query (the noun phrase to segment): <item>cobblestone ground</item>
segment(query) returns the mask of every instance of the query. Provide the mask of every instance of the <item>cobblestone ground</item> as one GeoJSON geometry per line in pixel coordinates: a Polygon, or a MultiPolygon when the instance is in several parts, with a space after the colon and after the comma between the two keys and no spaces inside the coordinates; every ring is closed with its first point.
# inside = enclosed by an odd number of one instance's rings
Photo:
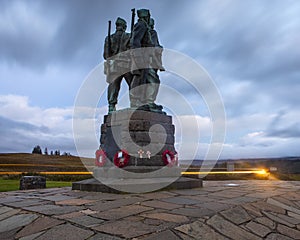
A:
{"type": "Polygon", "coordinates": [[[268,181],[257,181],[206,181],[203,188],[184,190],[165,191],[143,194],[115,194],[88,192],[73,191],[69,188],[33,190],[0,193],[0,239],[20,239],[24,240],[37,239],[55,239],[59,240],[68,239],[74,240],[79,239],[197,239],[284,239],[300,239],[300,182],[268,181]]]}

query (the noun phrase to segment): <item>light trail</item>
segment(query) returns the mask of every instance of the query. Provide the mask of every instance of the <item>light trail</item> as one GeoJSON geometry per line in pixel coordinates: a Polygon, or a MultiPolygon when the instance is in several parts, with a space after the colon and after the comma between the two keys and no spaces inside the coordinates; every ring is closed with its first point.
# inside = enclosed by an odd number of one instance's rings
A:
{"type": "MultiPolygon", "coordinates": [[[[35,174],[52,175],[88,175],[93,173],[91,172],[35,172],[35,174]]],[[[0,175],[15,175],[28,174],[28,172],[0,172],[0,175]]]]}
{"type": "MultiPolygon", "coordinates": [[[[194,172],[181,172],[182,175],[194,175],[221,174],[258,174],[262,175],[267,174],[269,173],[265,170],[263,169],[259,170],[254,170],[234,171],[226,171],[206,172],[198,172],[200,171],[194,172]]],[[[86,175],[93,174],[93,172],[84,171],[80,172],[65,172],[61,171],[51,172],[44,171],[42,172],[36,172],[36,174],[51,175],[86,175]]],[[[15,175],[28,174],[28,172],[0,172],[0,175],[15,175]]]]}
{"type": "Polygon", "coordinates": [[[266,170],[262,169],[263,170],[255,170],[239,171],[225,171],[209,172],[181,172],[182,175],[196,175],[213,174],[260,174],[262,175],[267,174],[266,170]]]}

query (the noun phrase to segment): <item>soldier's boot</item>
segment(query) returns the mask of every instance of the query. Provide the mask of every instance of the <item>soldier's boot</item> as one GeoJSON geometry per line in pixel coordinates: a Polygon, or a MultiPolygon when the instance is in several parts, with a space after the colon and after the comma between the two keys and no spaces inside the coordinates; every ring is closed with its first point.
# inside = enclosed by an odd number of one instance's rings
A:
{"type": "Polygon", "coordinates": [[[157,112],[161,112],[163,108],[161,105],[158,105],[154,103],[156,99],[158,92],[159,88],[159,84],[153,83],[149,84],[148,83],[148,87],[146,93],[146,98],[147,104],[149,107],[150,111],[157,112]]]}

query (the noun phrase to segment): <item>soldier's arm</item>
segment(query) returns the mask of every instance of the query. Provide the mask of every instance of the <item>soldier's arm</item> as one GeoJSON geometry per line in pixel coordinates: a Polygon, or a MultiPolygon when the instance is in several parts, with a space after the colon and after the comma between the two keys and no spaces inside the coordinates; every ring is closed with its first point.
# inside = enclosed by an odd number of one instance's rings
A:
{"type": "Polygon", "coordinates": [[[108,50],[108,39],[106,36],[105,41],[104,47],[103,58],[106,60],[109,56],[110,54],[108,50]]]}
{"type": "Polygon", "coordinates": [[[146,23],[140,22],[139,22],[134,25],[134,27],[131,41],[130,46],[133,50],[135,48],[139,48],[141,47],[141,43],[144,36],[147,30],[147,28],[146,23]]]}

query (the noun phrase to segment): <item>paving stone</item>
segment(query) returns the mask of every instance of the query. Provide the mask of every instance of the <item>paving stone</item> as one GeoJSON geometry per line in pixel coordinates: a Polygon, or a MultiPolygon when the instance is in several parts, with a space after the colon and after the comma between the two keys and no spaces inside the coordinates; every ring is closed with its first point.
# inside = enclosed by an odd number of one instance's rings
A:
{"type": "Polygon", "coordinates": [[[97,233],[99,234],[96,234],[90,238],[88,239],[91,240],[121,240],[121,238],[114,236],[109,235],[101,233],[97,233]]]}
{"type": "Polygon", "coordinates": [[[95,214],[93,216],[103,219],[110,220],[114,220],[126,217],[144,212],[146,211],[153,210],[153,208],[137,205],[130,205],[128,206],[124,206],[119,208],[113,209],[95,214]]]}
{"type": "Polygon", "coordinates": [[[56,202],[66,200],[74,199],[76,197],[66,196],[68,195],[56,194],[58,195],[53,195],[41,197],[41,199],[52,201],[56,202]]]}
{"type": "Polygon", "coordinates": [[[253,218],[241,207],[239,206],[225,211],[222,211],[221,214],[227,219],[238,225],[249,221],[253,218]]]}
{"type": "Polygon", "coordinates": [[[79,199],[68,199],[66,200],[56,201],[55,204],[60,205],[72,205],[76,206],[83,205],[95,202],[97,200],[93,200],[79,199]]]}
{"type": "Polygon", "coordinates": [[[237,197],[224,200],[221,200],[222,203],[228,204],[239,205],[245,203],[250,203],[255,202],[259,199],[251,197],[241,196],[242,197],[237,197]]]}
{"type": "Polygon", "coordinates": [[[148,200],[150,201],[145,201],[141,203],[144,206],[159,208],[165,209],[169,210],[179,208],[183,206],[181,205],[172,203],[162,202],[164,201],[152,200],[148,200]]]}
{"type": "Polygon", "coordinates": [[[300,209],[298,209],[290,205],[288,205],[284,203],[280,202],[277,200],[270,198],[268,198],[267,200],[267,204],[268,202],[269,204],[277,206],[284,209],[292,212],[298,214],[300,214],[300,209]]]}
{"type": "Polygon", "coordinates": [[[218,233],[213,229],[207,225],[200,221],[196,221],[190,224],[181,225],[181,226],[174,228],[177,230],[183,233],[196,239],[202,239],[217,240],[228,239],[218,233]]]}
{"type": "Polygon", "coordinates": [[[190,198],[178,197],[174,197],[170,198],[166,198],[161,200],[163,201],[176,204],[183,205],[189,205],[198,204],[199,202],[198,200],[188,199],[190,198]]]}
{"type": "Polygon", "coordinates": [[[29,211],[31,211],[36,212],[47,215],[59,215],[68,213],[77,211],[82,210],[82,207],[72,206],[65,206],[51,205],[47,204],[49,205],[42,205],[27,207],[22,208],[29,211]]]}
{"type": "Polygon", "coordinates": [[[242,207],[250,214],[254,216],[259,217],[263,216],[263,214],[261,213],[259,208],[257,208],[251,204],[243,204],[242,207]]]}
{"type": "Polygon", "coordinates": [[[64,220],[65,219],[77,218],[81,216],[84,216],[85,215],[82,211],[84,211],[84,210],[80,211],[77,211],[69,213],[60,215],[56,215],[55,218],[62,219],[64,220]]]}
{"type": "Polygon", "coordinates": [[[183,240],[199,240],[197,239],[192,237],[181,232],[177,231],[176,230],[176,234],[183,240]]]}
{"type": "Polygon", "coordinates": [[[7,196],[9,197],[1,198],[0,199],[0,204],[10,203],[14,202],[23,201],[24,199],[20,197],[16,196],[7,196]]]}
{"type": "Polygon", "coordinates": [[[209,209],[214,211],[217,212],[228,209],[232,206],[231,205],[217,202],[205,202],[207,203],[198,204],[196,205],[202,208],[209,209]]]}
{"type": "Polygon", "coordinates": [[[13,210],[14,209],[6,206],[2,206],[1,208],[0,206],[0,215],[9,211],[13,210]]]}
{"type": "Polygon", "coordinates": [[[74,226],[70,224],[63,224],[54,227],[48,230],[43,234],[36,238],[36,240],[45,240],[54,239],[73,240],[80,240],[87,239],[91,236],[94,235],[94,231],[87,230],[74,226]]]}
{"type": "Polygon", "coordinates": [[[201,208],[178,208],[180,209],[175,209],[170,212],[172,213],[182,215],[190,217],[196,217],[211,216],[215,214],[215,212],[209,209],[201,208]]]}
{"type": "Polygon", "coordinates": [[[4,213],[0,215],[0,221],[4,220],[5,219],[14,215],[15,215],[21,211],[20,209],[12,209],[12,210],[5,212],[4,213]]]}
{"type": "Polygon", "coordinates": [[[264,237],[272,231],[273,230],[271,230],[263,225],[252,221],[246,224],[246,228],[247,228],[253,232],[254,233],[260,236],[260,237],[264,237]]]}
{"type": "Polygon", "coordinates": [[[69,221],[86,227],[90,227],[98,225],[104,222],[105,221],[98,218],[96,218],[89,216],[81,216],[79,217],[69,219],[69,221]]]}
{"type": "Polygon", "coordinates": [[[264,239],[269,240],[293,240],[293,239],[283,235],[275,233],[272,233],[270,234],[264,239]]]}
{"type": "Polygon", "coordinates": [[[148,199],[157,199],[159,200],[165,198],[169,198],[177,194],[170,192],[163,191],[161,192],[154,192],[146,193],[142,195],[138,195],[141,197],[148,199]]]}
{"type": "Polygon", "coordinates": [[[118,235],[124,238],[132,238],[140,236],[151,233],[156,232],[157,228],[157,227],[149,225],[147,225],[141,222],[132,222],[124,220],[114,221],[116,222],[105,223],[100,225],[96,227],[93,227],[94,230],[114,235],[118,235]]]}
{"type": "Polygon", "coordinates": [[[300,239],[300,231],[295,229],[284,226],[285,225],[278,224],[277,228],[278,232],[293,239],[300,239]]]}
{"type": "Polygon", "coordinates": [[[22,208],[23,207],[31,206],[36,205],[40,205],[45,204],[50,202],[42,200],[36,199],[27,199],[23,201],[19,201],[10,203],[6,203],[7,206],[16,207],[22,208]]]}
{"type": "Polygon", "coordinates": [[[0,222],[0,233],[12,230],[13,229],[24,226],[31,223],[33,221],[39,217],[35,214],[19,214],[10,217],[0,222]]]}
{"type": "Polygon", "coordinates": [[[240,197],[246,194],[243,192],[228,190],[222,190],[224,191],[213,192],[215,193],[211,193],[207,196],[212,197],[212,196],[216,197],[220,197],[224,199],[225,198],[231,198],[240,197]]]}
{"type": "Polygon", "coordinates": [[[300,223],[300,220],[298,219],[293,218],[286,215],[278,214],[272,214],[267,212],[263,212],[266,216],[267,217],[272,220],[279,223],[283,224],[290,227],[296,227],[294,226],[300,223]]]}
{"type": "Polygon", "coordinates": [[[202,189],[200,188],[197,188],[193,189],[185,189],[175,190],[171,190],[170,192],[181,195],[185,196],[192,195],[198,195],[200,190],[202,189]]]}
{"type": "MultiPolygon", "coordinates": [[[[287,206],[291,206],[295,208],[296,208],[300,207],[295,203],[296,202],[291,199],[294,197],[290,197],[288,200],[286,197],[287,196],[276,196],[269,199],[272,199],[281,203],[285,204],[287,206]]],[[[287,195],[289,196],[289,192],[287,195]]]]}
{"type": "Polygon", "coordinates": [[[138,203],[144,200],[143,198],[133,197],[132,198],[128,198],[118,199],[113,201],[97,202],[93,205],[89,206],[90,209],[96,211],[102,211],[109,210],[115,208],[120,208],[118,207],[129,205],[138,203]]]}
{"type": "Polygon", "coordinates": [[[13,229],[3,232],[2,231],[0,236],[2,237],[0,239],[3,240],[10,240],[15,239],[14,237],[17,232],[22,228],[20,227],[18,228],[13,229]]]}
{"type": "Polygon", "coordinates": [[[145,238],[141,238],[144,240],[155,240],[159,239],[176,240],[181,240],[181,238],[180,238],[171,231],[170,230],[166,230],[168,231],[165,231],[158,233],[153,234],[145,238]]]}
{"type": "Polygon", "coordinates": [[[269,228],[273,230],[274,228],[275,230],[276,225],[274,221],[273,221],[268,218],[264,217],[260,217],[255,219],[256,222],[268,227],[269,228]]]}
{"type": "Polygon", "coordinates": [[[212,200],[212,198],[205,195],[194,195],[190,196],[186,196],[184,197],[189,199],[196,200],[199,202],[196,204],[203,204],[201,203],[211,202],[212,200]]]}
{"type": "Polygon", "coordinates": [[[80,212],[86,215],[91,215],[96,213],[99,211],[94,211],[90,209],[83,209],[85,210],[81,210],[80,212]]]}
{"type": "Polygon", "coordinates": [[[63,223],[65,222],[63,221],[52,218],[46,217],[47,216],[44,216],[37,218],[35,221],[28,225],[23,228],[16,236],[16,238],[20,238],[26,236],[34,234],[53,227],[63,223]]]}
{"type": "Polygon", "coordinates": [[[165,221],[180,223],[186,222],[190,220],[185,216],[177,215],[178,214],[162,213],[150,213],[148,214],[141,214],[141,216],[149,218],[157,219],[165,221]]]}
{"type": "Polygon", "coordinates": [[[295,218],[300,220],[300,215],[293,212],[289,212],[288,210],[287,215],[293,218],[295,218]]]}
{"type": "Polygon", "coordinates": [[[275,196],[279,195],[280,193],[276,191],[266,191],[259,193],[260,192],[251,193],[246,195],[246,197],[250,197],[264,199],[275,196]]]}
{"type": "Polygon", "coordinates": [[[266,212],[271,212],[276,213],[285,214],[285,210],[277,206],[269,204],[263,201],[258,201],[260,202],[252,203],[252,207],[253,205],[254,207],[266,212]]]}
{"type": "Polygon", "coordinates": [[[19,238],[19,240],[33,240],[37,238],[37,237],[41,235],[46,231],[41,231],[43,232],[39,232],[34,234],[19,238]]]}
{"type": "Polygon", "coordinates": [[[258,239],[260,239],[260,238],[253,234],[243,229],[228,221],[217,215],[215,215],[207,221],[207,224],[211,226],[219,232],[228,237],[232,239],[255,240],[258,239]]]}

